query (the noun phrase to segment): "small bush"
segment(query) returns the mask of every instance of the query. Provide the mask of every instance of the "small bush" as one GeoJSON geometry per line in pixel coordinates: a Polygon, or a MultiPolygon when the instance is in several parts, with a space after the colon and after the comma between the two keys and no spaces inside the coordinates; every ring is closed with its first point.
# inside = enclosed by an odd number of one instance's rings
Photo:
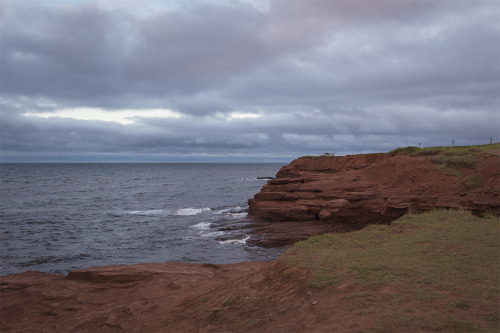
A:
{"type": "Polygon", "coordinates": [[[432,159],[432,163],[445,165],[446,167],[453,168],[473,168],[476,163],[476,158],[472,155],[455,155],[448,154],[444,155],[440,155],[432,159]]]}
{"type": "Polygon", "coordinates": [[[407,146],[409,147],[398,148],[394,150],[391,151],[391,153],[395,154],[399,153],[402,154],[406,154],[413,155],[420,151],[420,148],[419,148],[415,146],[407,146]]]}
{"type": "Polygon", "coordinates": [[[417,155],[426,156],[435,156],[441,154],[443,151],[443,149],[439,147],[435,147],[437,148],[430,148],[422,149],[419,153],[418,151],[417,155]]]}

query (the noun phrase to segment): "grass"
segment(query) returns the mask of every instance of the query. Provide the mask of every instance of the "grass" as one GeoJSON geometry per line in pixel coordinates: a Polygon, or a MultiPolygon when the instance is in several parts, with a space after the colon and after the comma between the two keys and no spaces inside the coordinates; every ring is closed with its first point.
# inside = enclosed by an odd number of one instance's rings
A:
{"type": "Polygon", "coordinates": [[[390,153],[395,154],[419,155],[434,156],[438,155],[443,156],[461,156],[480,153],[484,153],[490,151],[488,150],[500,149],[500,142],[495,144],[482,145],[466,146],[441,146],[422,148],[411,146],[396,149],[391,151],[390,153]]]}
{"type": "Polygon", "coordinates": [[[294,245],[280,259],[289,265],[308,269],[310,273],[309,286],[317,288],[335,288],[349,280],[362,287],[364,291],[346,297],[356,301],[356,310],[362,314],[380,317],[377,330],[386,331],[427,331],[431,330],[458,331],[498,331],[499,271],[500,235],[499,218],[491,215],[481,218],[464,211],[437,210],[421,214],[409,214],[393,222],[390,226],[372,225],[353,233],[320,235],[294,245]],[[390,307],[397,308],[411,303],[413,308],[406,313],[391,314],[390,307]],[[390,297],[379,292],[384,288],[393,290],[390,297]],[[472,308],[476,313],[469,318],[463,312],[470,313],[472,308]],[[359,308],[360,304],[370,305],[365,309],[359,308]]]}
{"type": "MultiPolygon", "coordinates": [[[[477,159],[479,154],[488,155],[488,151],[496,149],[500,149],[500,143],[495,144],[468,146],[442,146],[422,148],[411,146],[399,148],[391,151],[390,154],[395,155],[400,154],[422,156],[428,156],[437,168],[444,170],[453,175],[458,176],[463,176],[459,169],[466,168],[471,169],[475,167],[477,159]]],[[[342,157],[333,155],[327,156],[322,155],[318,156],[314,156],[307,155],[299,158],[311,159],[334,158],[342,157]]]]}
{"type": "Polygon", "coordinates": [[[229,307],[233,305],[234,304],[234,300],[232,299],[227,299],[224,303],[225,306],[229,307]]]}
{"type": "MultiPolygon", "coordinates": [[[[462,172],[465,169],[474,169],[481,154],[484,158],[491,154],[487,152],[496,149],[500,149],[500,143],[495,144],[471,146],[452,146],[436,147],[420,148],[412,146],[396,149],[390,152],[392,155],[402,154],[420,156],[428,156],[438,169],[445,171],[454,176],[465,178],[462,172]]],[[[482,181],[477,175],[473,175],[464,180],[464,185],[465,189],[473,189],[481,186],[482,181]]]]}
{"type": "Polygon", "coordinates": [[[465,182],[464,182],[466,189],[472,189],[480,187],[482,184],[483,183],[481,179],[478,175],[473,175],[465,179],[465,182]]]}
{"type": "Polygon", "coordinates": [[[488,150],[500,149],[500,144],[492,144],[490,145],[464,146],[454,146],[436,147],[420,148],[412,146],[396,149],[390,152],[393,154],[402,154],[422,156],[430,156],[432,161],[441,168],[455,170],[462,168],[472,168],[475,166],[478,154],[488,154],[488,150]]]}

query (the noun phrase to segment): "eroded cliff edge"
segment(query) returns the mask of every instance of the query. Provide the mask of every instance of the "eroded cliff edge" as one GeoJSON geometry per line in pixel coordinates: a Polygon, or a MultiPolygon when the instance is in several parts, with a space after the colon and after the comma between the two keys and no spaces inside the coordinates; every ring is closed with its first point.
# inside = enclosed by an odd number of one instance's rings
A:
{"type": "Polygon", "coordinates": [[[388,223],[408,212],[417,212],[440,208],[449,208],[470,210],[480,212],[500,213],[500,185],[499,180],[500,166],[498,145],[467,147],[439,147],[432,149],[422,149],[410,147],[388,153],[364,154],[339,157],[332,156],[302,157],[281,168],[274,179],[269,181],[249,202],[250,214],[269,221],[302,221],[314,226],[314,220],[317,224],[346,229],[358,229],[368,224],[388,223]]]}

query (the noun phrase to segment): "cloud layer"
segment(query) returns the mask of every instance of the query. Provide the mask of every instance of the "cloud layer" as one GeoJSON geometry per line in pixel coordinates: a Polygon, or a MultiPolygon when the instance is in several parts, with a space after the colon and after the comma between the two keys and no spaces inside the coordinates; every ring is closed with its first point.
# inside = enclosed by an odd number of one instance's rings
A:
{"type": "Polygon", "coordinates": [[[0,0],[0,61],[1,161],[288,161],[300,155],[333,152],[337,154],[383,151],[406,145],[436,145],[488,143],[491,136],[498,142],[500,121],[500,10],[496,1],[298,1],[178,1],[154,2],[129,1],[118,4],[98,0],[72,3],[54,1],[44,5],[29,0],[13,1],[0,0]]]}

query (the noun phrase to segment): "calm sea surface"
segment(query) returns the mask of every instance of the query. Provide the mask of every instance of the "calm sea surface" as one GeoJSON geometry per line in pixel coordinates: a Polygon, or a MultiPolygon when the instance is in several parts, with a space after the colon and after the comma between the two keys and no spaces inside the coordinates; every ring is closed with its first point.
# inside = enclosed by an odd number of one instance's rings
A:
{"type": "Polygon", "coordinates": [[[250,219],[247,215],[247,201],[267,182],[256,178],[262,176],[274,176],[282,164],[0,164],[0,276],[31,270],[65,274],[71,270],[105,265],[176,261],[203,263],[230,263],[253,260],[269,260],[278,256],[283,249],[266,249],[248,244],[250,219]]]}

